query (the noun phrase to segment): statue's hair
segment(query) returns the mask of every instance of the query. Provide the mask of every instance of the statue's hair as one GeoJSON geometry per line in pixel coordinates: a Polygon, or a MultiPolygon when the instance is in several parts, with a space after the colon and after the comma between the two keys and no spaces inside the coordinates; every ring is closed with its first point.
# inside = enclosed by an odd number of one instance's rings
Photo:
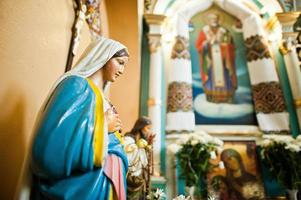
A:
{"type": "Polygon", "coordinates": [[[117,57],[121,57],[125,56],[129,57],[129,54],[126,48],[125,48],[123,49],[122,49],[116,52],[112,57],[113,58],[117,57]]]}

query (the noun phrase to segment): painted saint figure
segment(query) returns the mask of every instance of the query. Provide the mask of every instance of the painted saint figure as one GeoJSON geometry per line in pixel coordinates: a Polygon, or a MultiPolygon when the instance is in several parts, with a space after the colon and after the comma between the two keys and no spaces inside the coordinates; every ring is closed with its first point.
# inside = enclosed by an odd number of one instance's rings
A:
{"type": "Polygon", "coordinates": [[[225,195],[223,190],[223,196],[225,200],[229,199],[234,200],[253,200],[264,199],[264,193],[262,185],[259,182],[258,178],[254,175],[246,171],[245,167],[242,161],[241,155],[237,151],[233,149],[225,149],[221,155],[221,160],[225,163],[226,174],[225,178],[219,179],[223,182],[226,182],[228,193],[229,194],[225,195]]]}
{"type": "Polygon", "coordinates": [[[217,14],[212,13],[208,15],[209,24],[204,26],[200,32],[195,44],[198,52],[199,53],[201,78],[203,86],[207,101],[218,103],[232,103],[235,92],[237,88],[237,80],[235,66],[235,51],[233,41],[231,36],[228,30],[220,25],[220,20],[217,14]]]}
{"type": "Polygon", "coordinates": [[[120,118],[113,110],[108,101],[104,98],[103,89],[106,82],[114,82],[123,72],[129,56],[128,52],[125,46],[116,41],[101,37],[90,44],[81,58],[71,71],[67,72],[57,81],[40,111],[32,149],[32,160],[31,165],[33,176],[33,185],[30,199],[106,200],[126,200],[126,174],[128,166],[128,161],[121,142],[121,136],[119,132],[122,126],[120,118]]]}
{"type": "Polygon", "coordinates": [[[153,142],[154,135],[151,131],[151,121],[146,117],[140,117],[136,122],[134,126],[130,132],[126,134],[124,138],[125,144],[125,150],[128,158],[129,164],[129,168],[127,176],[127,189],[128,199],[135,200],[146,200],[149,188],[150,177],[152,164],[151,151],[151,146],[153,142]]]}

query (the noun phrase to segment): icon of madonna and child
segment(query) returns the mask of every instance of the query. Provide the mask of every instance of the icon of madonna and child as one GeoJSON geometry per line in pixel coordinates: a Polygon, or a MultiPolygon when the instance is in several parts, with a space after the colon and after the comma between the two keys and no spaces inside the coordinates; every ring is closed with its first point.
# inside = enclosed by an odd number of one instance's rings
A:
{"type": "Polygon", "coordinates": [[[220,200],[259,200],[264,199],[264,190],[262,182],[260,177],[257,173],[256,167],[255,160],[249,161],[245,161],[245,165],[243,160],[248,159],[243,157],[236,149],[232,148],[227,148],[221,153],[220,158],[223,162],[225,168],[214,172],[208,176],[210,184],[211,190],[218,195],[220,200]]]}

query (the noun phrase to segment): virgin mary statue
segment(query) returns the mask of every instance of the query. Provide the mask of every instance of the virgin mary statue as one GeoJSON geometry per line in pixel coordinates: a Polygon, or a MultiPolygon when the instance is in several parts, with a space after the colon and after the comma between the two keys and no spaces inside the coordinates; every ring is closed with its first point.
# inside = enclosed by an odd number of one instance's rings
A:
{"type": "Polygon", "coordinates": [[[106,81],[114,82],[117,77],[123,73],[124,67],[128,59],[128,53],[126,47],[116,41],[104,38],[100,38],[90,44],[80,60],[71,71],[64,74],[54,85],[39,114],[35,131],[35,137],[33,142],[31,167],[33,175],[33,185],[31,195],[31,199],[59,199],[82,200],[112,200],[110,199],[126,200],[126,175],[128,164],[126,155],[121,144],[122,140],[119,132],[121,128],[121,122],[117,114],[113,112],[110,103],[104,98],[102,89],[106,81]]]}

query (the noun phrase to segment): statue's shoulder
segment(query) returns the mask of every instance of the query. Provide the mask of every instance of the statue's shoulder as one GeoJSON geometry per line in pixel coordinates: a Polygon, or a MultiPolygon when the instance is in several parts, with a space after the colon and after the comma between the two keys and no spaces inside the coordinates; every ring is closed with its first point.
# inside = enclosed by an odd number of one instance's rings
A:
{"type": "Polygon", "coordinates": [[[74,84],[87,84],[87,82],[86,78],[84,78],[80,76],[75,75],[71,75],[69,76],[68,76],[61,81],[62,84],[67,84],[65,83],[74,84]]]}
{"type": "Polygon", "coordinates": [[[58,88],[58,89],[67,90],[74,89],[76,91],[82,91],[86,89],[87,89],[88,83],[88,81],[84,78],[79,76],[73,75],[72,75],[65,78],[59,83],[58,88]]]}

